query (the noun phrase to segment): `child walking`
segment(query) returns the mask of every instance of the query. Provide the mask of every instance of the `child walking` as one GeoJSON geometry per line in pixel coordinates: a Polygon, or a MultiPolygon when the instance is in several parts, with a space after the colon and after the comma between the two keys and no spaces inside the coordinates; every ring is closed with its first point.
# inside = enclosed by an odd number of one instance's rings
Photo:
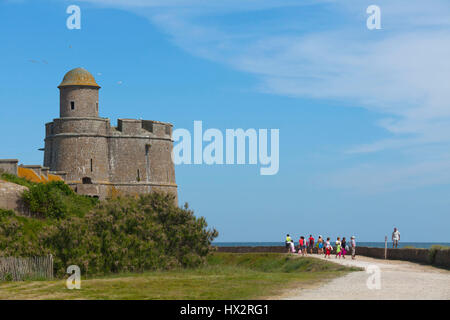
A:
{"type": "Polygon", "coordinates": [[[339,256],[339,260],[341,257],[341,244],[340,237],[337,237],[336,244],[336,255],[335,259],[336,258],[339,256]]]}
{"type": "Polygon", "coordinates": [[[326,242],[325,245],[325,258],[330,258],[331,251],[332,247],[330,243],[330,238],[328,237],[326,242]]]}
{"type": "Polygon", "coordinates": [[[342,256],[345,260],[345,256],[348,250],[348,246],[346,242],[346,237],[343,237],[342,242],[341,240],[342,252],[342,256]]]}

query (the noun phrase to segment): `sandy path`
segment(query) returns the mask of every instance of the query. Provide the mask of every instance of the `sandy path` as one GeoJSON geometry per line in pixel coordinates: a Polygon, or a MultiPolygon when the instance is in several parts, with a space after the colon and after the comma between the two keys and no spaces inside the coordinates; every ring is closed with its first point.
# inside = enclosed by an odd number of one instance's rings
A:
{"type": "MultiPolygon", "coordinates": [[[[278,299],[337,299],[341,300],[356,299],[439,299],[450,300],[450,271],[428,266],[403,261],[393,260],[382,260],[359,256],[354,260],[348,259],[335,259],[333,256],[329,261],[338,263],[343,265],[361,267],[366,271],[362,271],[353,272],[347,275],[330,281],[316,288],[296,289],[287,291],[278,299]],[[372,279],[376,278],[375,274],[366,272],[379,268],[379,289],[376,288],[376,282],[372,281],[371,290],[366,283],[370,277],[372,279]]],[[[309,255],[320,259],[324,259],[322,256],[314,255],[309,255]]]]}

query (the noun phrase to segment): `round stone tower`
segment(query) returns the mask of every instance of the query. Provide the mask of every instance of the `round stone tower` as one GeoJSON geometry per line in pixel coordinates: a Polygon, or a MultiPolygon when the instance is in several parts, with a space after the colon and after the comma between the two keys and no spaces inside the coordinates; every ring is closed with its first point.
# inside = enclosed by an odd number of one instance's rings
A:
{"type": "Polygon", "coordinates": [[[109,119],[99,117],[98,103],[100,86],[96,82],[93,76],[86,70],[82,68],[77,68],[67,72],[59,86],[60,92],[60,118],[55,119],[52,123],[47,124],[46,141],[44,163],[52,171],[67,173],[66,182],[76,188],[90,189],[82,192],[95,196],[100,192],[96,186],[109,181],[109,171],[107,135],[110,126],[109,119]]]}
{"type": "Polygon", "coordinates": [[[96,82],[93,76],[86,70],[82,68],[77,68],[68,72],[64,77],[62,82],[58,87],[60,90],[60,118],[69,117],[98,117],[99,91],[100,87],[96,82]]]}
{"type": "Polygon", "coordinates": [[[60,117],[46,124],[46,133],[44,153],[44,166],[49,167],[51,172],[57,172],[65,175],[65,182],[80,194],[103,198],[116,194],[141,194],[155,191],[168,192],[173,194],[177,200],[177,186],[175,182],[175,170],[171,155],[173,145],[171,124],[152,120],[119,119],[117,127],[111,127],[110,120],[99,116],[99,86],[93,76],[86,70],[82,68],[76,68],[66,73],[60,85],[60,117]]]}

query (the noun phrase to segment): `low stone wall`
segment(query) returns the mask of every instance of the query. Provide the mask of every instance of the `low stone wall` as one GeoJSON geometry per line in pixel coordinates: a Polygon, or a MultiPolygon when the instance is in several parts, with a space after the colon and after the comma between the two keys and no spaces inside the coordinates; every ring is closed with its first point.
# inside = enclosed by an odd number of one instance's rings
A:
{"type": "Polygon", "coordinates": [[[256,247],[248,246],[234,246],[232,247],[216,247],[218,252],[240,253],[286,253],[288,249],[284,246],[254,246],[256,247]]]}
{"type": "Polygon", "coordinates": [[[450,250],[438,250],[436,253],[434,260],[434,265],[443,267],[450,268],[450,250]]]}
{"type": "Polygon", "coordinates": [[[388,248],[387,251],[387,257],[388,259],[399,260],[403,260],[421,263],[428,264],[430,263],[430,250],[426,249],[411,249],[407,248],[397,249],[388,248]]]}
{"type": "Polygon", "coordinates": [[[21,196],[24,190],[28,189],[27,188],[16,184],[0,180],[0,208],[3,209],[12,210],[22,215],[29,215],[29,211],[23,201],[21,196]]]}
{"type": "MultiPolygon", "coordinates": [[[[405,248],[401,249],[397,249],[387,248],[387,259],[392,260],[401,260],[427,264],[431,264],[430,260],[431,256],[429,249],[409,249],[405,248]]],[[[286,253],[288,249],[284,246],[235,246],[233,247],[216,247],[218,252],[241,253],[286,253]]],[[[385,248],[365,247],[356,247],[356,255],[364,256],[381,259],[385,258],[385,248]]],[[[434,260],[432,264],[436,266],[450,268],[450,250],[437,250],[434,260]]],[[[313,248],[313,253],[317,253],[317,249],[313,248]]],[[[347,255],[351,255],[349,251],[347,255]]]]}
{"type": "Polygon", "coordinates": [[[5,173],[17,175],[18,167],[18,160],[16,159],[0,159],[0,171],[4,172],[5,173]]]}
{"type": "Polygon", "coordinates": [[[366,247],[356,247],[356,255],[359,255],[371,257],[380,259],[384,259],[385,254],[385,250],[384,248],[366,247]]]}

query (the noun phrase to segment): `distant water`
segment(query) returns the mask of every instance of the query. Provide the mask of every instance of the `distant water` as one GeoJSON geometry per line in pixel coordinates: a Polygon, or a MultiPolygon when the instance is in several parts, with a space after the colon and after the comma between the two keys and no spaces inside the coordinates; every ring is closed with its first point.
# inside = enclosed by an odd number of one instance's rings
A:
{"type": "MultiPolygon", "coordinates": [[[[214,242],[213,245],[220,247],[233,246],[285,246],[284,242],[214,242]]],[[[400,248],[407,246],[411,246],[417,248],[425,248],[425,249],[429,248],[433,245],[439,245],[450,246],[450,243],[434,242],[401,242],[400,240],[399,247],[400,248]]],[[[384,248],[385,244],[384,242],[357,242],[357,246],[374,247],[384,248]]],[[[392,248],[392,242],[388,242],[388,248],[392,248]]]]}

